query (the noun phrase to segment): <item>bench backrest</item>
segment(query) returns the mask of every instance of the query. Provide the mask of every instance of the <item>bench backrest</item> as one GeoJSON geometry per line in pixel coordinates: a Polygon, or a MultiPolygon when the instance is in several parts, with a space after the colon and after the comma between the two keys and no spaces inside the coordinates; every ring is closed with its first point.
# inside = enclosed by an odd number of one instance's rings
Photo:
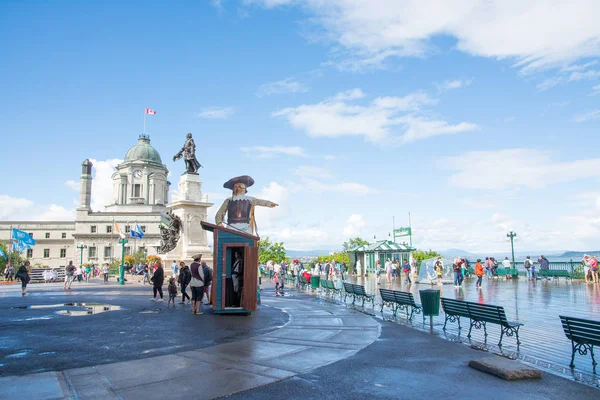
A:
{"type": "Polygon", "coordinates": [[[353,288],[355,294],[359,296],[365,296],[367,295],[364,289],[364,286],[355,284],[352,284],[353,288]]]}
{"type": "MultiPolygon", "coordinates": [[[[53,269],[32,268],[30,272],[29,271],[30,279],[33,281],[42,281],[44,280],[43,275],[44,271],[52,271],[53,269]]],[[[65,269],[64,267],[60,267],[56,269],[58,277],[57,279],[60,280],[64,280],[65,278],[65,269]]]]}
{"type": "Polygon", "coordinates": [[[354,289],[352,284],[344,282],[343,284],[344,288],[344,289],[347,293],[354,294],[354,289]]]}
{"type": "Polygon", "coordinates": [[[564,332],[568,339],[572,340],[579,343],[586,343],[596,345],[600,345],[600,321],[589,320],[578,318],[563,316],[560,317],[564,332]]]}
{"type": "Polygon", "coordinates": [[[508,322],[505,313],[504,308],[500,306],[467,302],[467,305],[469,313],[469,317],[474,320],[479,321],[498,323],[505,324],[508,322]]]}
{"type": "Polygon", "coordinates": [[[413,294],[409,292],[395,291],[393,291],[394,293],[395,300],[397,303],[410,305],[411,306],[416,306],[414,299],[413,294]]]}
{"type": "Polygon", "coordinates": [[[445,313],[451,315],[455,315],[465,317],[469,317],[469,312],[467,302],[459,300],[452,299],[446,298],[441,298],[442,307],[445,313]]]}
{"type": "Polygon", "coordinates": [[[381,297],[384,302],[395,302],[394,290],[380,288],[380,293],[381,297]]]}

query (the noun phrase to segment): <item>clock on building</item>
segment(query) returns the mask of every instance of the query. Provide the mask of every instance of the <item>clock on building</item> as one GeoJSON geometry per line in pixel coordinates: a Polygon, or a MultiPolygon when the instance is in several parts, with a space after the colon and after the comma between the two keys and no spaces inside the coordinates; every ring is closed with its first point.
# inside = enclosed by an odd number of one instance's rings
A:
{"type": "Polygon", "coordinates": [[[133,172],[133,176],[138,179],[141,179],[142,175],[143,175],[141,170],[136,170],[133,172]]]}

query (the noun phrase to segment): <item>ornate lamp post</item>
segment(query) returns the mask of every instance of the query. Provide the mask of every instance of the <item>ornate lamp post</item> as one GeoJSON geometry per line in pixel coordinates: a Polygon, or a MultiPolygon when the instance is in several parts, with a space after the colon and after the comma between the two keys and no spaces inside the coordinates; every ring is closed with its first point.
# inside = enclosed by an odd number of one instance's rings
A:
{"type": "Polygon", "coordinates": [[[119,283],[120,285],[124,285],[124,264],[125,250],[125,246],[128,242],[127,238],[122,238],[119,242],[122,246],[122,255],[121,264],[119,269],[120,275],[119,283]]]}
{"type": "Polygon", "coordinates": [[[80,250],[80,267],[82,267],[83,254],[83,250],[88,247],[85,244],[81,243],[75,247],[80,250]]]}
{"type": "Polygon", "coordinates": [[[514,238],[517,237],[517,233],[511,230],[507,235],[508,239],[509,237],[511,242],[512,256],[512,264],[513,268],[517,268],[515,266],[514,247],[514,238]]]}

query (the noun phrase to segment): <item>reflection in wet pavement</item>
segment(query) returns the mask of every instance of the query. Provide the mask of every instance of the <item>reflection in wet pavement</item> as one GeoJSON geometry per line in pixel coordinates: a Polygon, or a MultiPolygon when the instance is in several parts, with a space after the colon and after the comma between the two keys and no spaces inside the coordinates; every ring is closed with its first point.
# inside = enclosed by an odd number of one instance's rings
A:
{"type": "Polygon", "coordinates": [[[60,310],[55,312],[56,314],[72,316],[83,316],[104,313],[104,312],[120,310],[122,307],[113,305],[100,303],[76,302],[74,303],[66,303],[46,305],[34,305],[13,307],[13,309],[24,309],[31,310],[48,309],[63,308],[67,307],[67,309],[60,310]]]}
{"type": "MultiPolygon", "coordinates": [[[[444,313],[440,308],[440,315],[434,318],[434,333],[453,341],[476,346],[478,350],[487,351],[510,358],[517,358],[562,375],[574,376],[576,380],[584,380],[595,385],[600,385],[599,375],[592,374],[592,361],[589,355],[577,355],[575,359],[576,369],[572,372],[568,366],[571,356],[571,342],[565,337],[558,315],[565,315],[600,321],[600,285],[587,284],[581,281],[549,280],[528,281],[524,279],[514,280],[484,280],[482,290],[475,289],[475,279],[467,279],[461,288],[446,285],[442,287],[425,284],[415,284],[409,285],[396,279],[389,285],[382,276],[380,285],[372,278],[362,278],[350,277],[347,281],[364,285],[367,293],[376,294],[376,305],[374,309],[369,305],[363,308],[357,305],[356,309],[400,324],[414,327],[421,330],[429,331],[429,323],[423,324],[421,315],[416,315],[411,322],[400,311],[395,319],[388,308],[381,314],[381,301],[378,294],[380,288],[413,292],[416,303],[420,303],[419,289],[440,289],[442,297],[503,306],[510,321],[516,321],[524,324],[519,333],[522,344],[517,348],[515,338],[504,337],[502,349],[497,346],[500,335],[500,328],[496,325],[489,325],[487,330],[489,335],[486,339],[482,331],[473,329],[472,340],[466,338],[469,328],[468,320],[461,323],[462,329],[458,330],[457,324],[449,322],[445,333],[442,329],[444,322],[444,313]]],[[[340,301],[340,295],[334,297],[336,301],[340,301]]]]}

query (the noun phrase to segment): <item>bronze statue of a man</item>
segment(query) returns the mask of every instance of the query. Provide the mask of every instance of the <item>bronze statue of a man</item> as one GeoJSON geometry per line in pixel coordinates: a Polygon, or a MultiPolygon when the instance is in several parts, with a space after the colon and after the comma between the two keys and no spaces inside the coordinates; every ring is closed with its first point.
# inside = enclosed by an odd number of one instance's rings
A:
{"type": "Polygon", "coordinates": [[[227,225],[234,228],[250,234],[255,234],[256,223],[254,217],[254,212],[255,206],[263,206],[272,208],[278,206],[276,203],[266,200],[259,199],[245,195],[247,194],[247,187],[254,185],[254,180],[248,176],[240,176],[231,179],[224,184],[224,187],[232,190],[232,197],[225,200],[220,208],[217,212],[215,219],[217,225],[222,224],[227,213],[227,225]]]}
{"type": "Polygon", "coordinates": [[[198,162],[195,154],[196,148],[193,138],[191,133],[187,133],[186,137],[186,141],[184,145],[180,151],[173,157],[173,161],[177,161],[183,157],[186,165],[186,173],[196,174],[199,169],[202,165],[198,162]]]}

